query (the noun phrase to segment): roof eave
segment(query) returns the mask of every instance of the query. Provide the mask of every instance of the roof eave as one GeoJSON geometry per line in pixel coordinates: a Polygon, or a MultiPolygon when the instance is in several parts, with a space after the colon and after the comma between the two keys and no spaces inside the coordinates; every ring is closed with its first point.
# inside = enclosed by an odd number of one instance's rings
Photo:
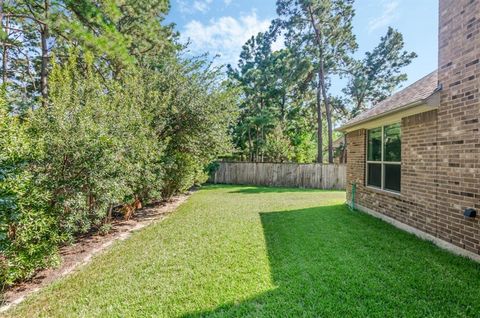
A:
{"type": "Polygon", "coordinates": [[[359,126],[370,121],[371,121],[385,117],[389,115],[403,111],[419,105],[425,104],[425,100],[422,99],[405,105],[401,107],[396,108],[392,110],[372,116],[351,124],[344,125],[335,130],[337,130],[343,132],[352,128],[356,126],[359,126]]]}
{"type": "Polygon", "coordinates": [[[359,126],[368,122],[375,120],[400,112],[405,111],[417,106],[422,105],[427,105],[432,106],[432,109],[438,108],[439,101],[437,92],[441,91],[441,87],[438,87],[430,96],[424,99],[421,99],[394,109],[389,111],[372,116],[351,124],[347,124],[340,127],[336,129],[337,131],[344,132],[354,127],[359,126]]]}

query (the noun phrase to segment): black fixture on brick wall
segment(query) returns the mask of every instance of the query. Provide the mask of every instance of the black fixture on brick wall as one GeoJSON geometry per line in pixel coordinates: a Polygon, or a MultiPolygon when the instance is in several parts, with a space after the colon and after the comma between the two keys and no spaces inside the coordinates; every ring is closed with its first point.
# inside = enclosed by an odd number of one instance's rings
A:
{"type": "Polygon", "coordinates": [[[468,208],[464,210],[464,217],[467,218],[475,218],[477,214],[477,211],[474,209],[472,208],[468,208]]]}

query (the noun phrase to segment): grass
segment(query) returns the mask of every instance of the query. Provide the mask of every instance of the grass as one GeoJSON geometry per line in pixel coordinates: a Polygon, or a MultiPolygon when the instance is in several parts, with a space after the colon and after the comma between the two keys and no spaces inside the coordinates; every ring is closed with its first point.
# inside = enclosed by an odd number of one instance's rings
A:
{"type": "Polygon", "coordinates": [[[135,234],[128,240],[119,243],[81,270],[36,294],[7,314],[16,317],[313,317],[365,316],[378,317],[392,316],[417,317],[471,317],[480,315],[480,264],[455,256],[383,222],[361,213],[349,211],[343,204],[345,197],[344,192],[253,187],[209,186],[196,193],[170,217],[135,234]]]}

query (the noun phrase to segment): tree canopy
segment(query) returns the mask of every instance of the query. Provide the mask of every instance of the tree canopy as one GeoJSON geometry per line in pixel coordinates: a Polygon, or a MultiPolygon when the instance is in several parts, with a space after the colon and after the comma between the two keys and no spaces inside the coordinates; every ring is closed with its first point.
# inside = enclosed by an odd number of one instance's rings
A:
{"type": "Polygon", "coordinates": [[[408,78],[403,70],[416,57],[415,53],[404,50],[403,34],[389,27],[385,36],[380,39],[380,43],[362,59],[356,59],[354,55],[358,47],[353,30],[354,0],[276,0],[278,17],[273,20],[268,32],[258,34],[247,41],[243,47],[237,67],[229,66],[228,73],[232,85],[241,89],[242,94],[239,102],[240,118],[232,130],[238,153],[242,159],[253,161],[271,161],[324,162],[324,156],[329,163],[333,162],[335,152],[334,139],[342,137],[333,130],[336,125],[353,117],[391,95],[408,78]],[[332,82],[340,77],[349,80],[341,94],[335,95],[331,93],[332,82]],[[272,52],[272,43],[278,40],[284,37],[284,48],[272,52]]]}
{"type": "Polygon", "coordinates": [[[413,59],[417,57],[416,53],[405,51],[403,37],[401,33],[389,27],[386,35],[381,38],[379,44],[370,52],[366,52],[364,59],[360,60],[352,60],[348,85],[343,92],[351,99],[352,107],[352,115],[355,116],[360,112],[369,108],[391,95],[399,85],[407,79],[407,74],[402,72],[403,68],[411,63],[413,59]]]}

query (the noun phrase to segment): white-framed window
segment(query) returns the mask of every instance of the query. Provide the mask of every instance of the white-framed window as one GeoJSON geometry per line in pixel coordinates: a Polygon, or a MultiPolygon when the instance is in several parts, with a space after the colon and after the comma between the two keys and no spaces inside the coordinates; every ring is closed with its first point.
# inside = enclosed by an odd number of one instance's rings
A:
{"type": "Polygon", "coordinates": [[[399,122],[394,124],[388,125],[368,130],[367,141],[366,182],[367,186],[373,187],[384,190],[397,192],[401,192],[401,126],[399,122]]]}

